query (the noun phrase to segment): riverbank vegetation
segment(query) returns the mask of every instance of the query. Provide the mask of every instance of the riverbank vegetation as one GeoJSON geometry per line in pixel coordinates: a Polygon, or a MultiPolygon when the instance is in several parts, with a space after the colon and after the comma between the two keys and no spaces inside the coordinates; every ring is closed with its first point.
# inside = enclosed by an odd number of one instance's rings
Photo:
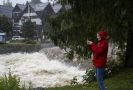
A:
{"type": "Polygon", "coordinates": [[[7,76],[6,74],[2,77],[0,77],[0,90],[33,90],[33,86],[31,82],[29,82],[29,87],[26,87],[25,82],[22,86],[21,88],[19,84],[20,83],[20,79],[19,78],[17,79],[14,75],[13,77],[10,71],[9,72],[7,76]]]}
{"type": "MultiPolygon", "coordinates": [[[[120,73],[118,73],[114,76],[110,78],[104,80],[105,88],[108,90],[133,90],[133,68],[129,68],[123,67],[125,68],[121,68],[119,72],[120,73]]],[[[47,88],[45,89],[48,90],[98,90],[98,85],[96,81],[92,82],[88,84],[80,85],[67,86],[61,87],[47,88]]]]}

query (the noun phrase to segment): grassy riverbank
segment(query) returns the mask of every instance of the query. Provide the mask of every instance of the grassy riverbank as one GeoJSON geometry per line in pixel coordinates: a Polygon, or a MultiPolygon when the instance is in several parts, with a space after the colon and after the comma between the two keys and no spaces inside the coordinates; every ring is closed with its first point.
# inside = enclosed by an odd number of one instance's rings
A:
{"type": "MultiPolygon", "coordinates": [[[[111,78],[104,80],[104,83],[106,90],[133,90],[133,68],[123,68],[118,72],[120,73],[118,73],[114,76],[111,78]]],[[[98,86],[97,82],[92,82],[92,83],[84,85],[69,86],[59,87],[49,88],[45,88],[45,90],[99,90],[98,87],[98,86]]]]}

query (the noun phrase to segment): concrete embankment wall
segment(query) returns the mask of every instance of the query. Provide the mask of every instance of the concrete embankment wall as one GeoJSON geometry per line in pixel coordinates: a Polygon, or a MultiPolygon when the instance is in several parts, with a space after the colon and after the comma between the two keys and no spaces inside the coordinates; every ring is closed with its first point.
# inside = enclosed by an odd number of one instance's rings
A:
{"type": "Polygon", "coordinates": [[[23,45],[17,44],[18,45],[14,44],[12,45],[0,45],[0,54],[6,54],[11,53],[24,52],[29,53],[34,52],[38,52],[43,48],[45,48],[53,46],[53,44],[45,44],[31,45],[27,45],[21,44],[23,45]]]}

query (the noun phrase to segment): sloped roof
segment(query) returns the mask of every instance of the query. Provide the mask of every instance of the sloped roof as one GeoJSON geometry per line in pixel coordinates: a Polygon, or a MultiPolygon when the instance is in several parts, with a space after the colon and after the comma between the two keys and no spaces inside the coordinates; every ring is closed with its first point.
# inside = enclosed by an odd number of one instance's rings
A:
{"type": "Polygon", "coordinates": [[[71,8],[71,6],[69,5],[65,5],[65,9],[67,10],[71,8]]]}
{"type": "Polygon", "coordinates": [[[12,18],[12,13],[13,7],[6,6],[2,5],[0,5],[0,9],[1,13],[8,17],[8,18],[12,18]]]}
{"type": "Polygon", "coordinates": [[[26,7],[26,5],[21,4],[17,4],[19,8],[23,11],[26,7]]]}
{"type": "Polygon", "coordinates": [[[55,13],[59,13],[58,12],[62,7],[62,5],[58,4],[57,4],[53,6],[52,7],[55,13]]]}
{"type": "Polygon", "coordinates": [[[44,3],[37,3],[39,4],[30,3],[30,6],[36,11],[42,11],[46,8],[45,7],[50,3],[48,2],[44,3]]]}
{"type": "MultiPolygon", "coordinates": [[[[59,9],[60,11],[63,6],[59,4],[56,4],[53,6],[52,7],[55,13],[58,13],[59,9]]],[[[63,7],[67,10],[71,8],[70,5],[66,5],[63,7]]]]}
{"type": "Polygon", "coordinates": [[[37,14],[42,20],[44,17],[43,11],[36,11],[37,14]]]}

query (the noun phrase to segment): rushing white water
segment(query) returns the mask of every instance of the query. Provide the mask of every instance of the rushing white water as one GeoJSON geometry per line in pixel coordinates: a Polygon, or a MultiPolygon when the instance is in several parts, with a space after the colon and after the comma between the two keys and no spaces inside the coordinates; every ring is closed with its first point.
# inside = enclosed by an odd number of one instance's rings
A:
{"type": "Polygon", "coordinates": [[[17,76],[15,77],[20,78],[20,85],[21,85],[25,82],[28,86],[29,81],[31,81],[34,85],[34,87],[40,87],[38,86],[45,87],[54,87],[59,86],[70,85],[70,80],[73,79],[74,76],[77,76],[78,82],[81,83],[82,81],[82,77],[85,73],[85,69],[84,71],[78,69],[78,67],[74,67],[70,66],[69,67],[62,63],[57,60],[49,60],[46,56],[45,54],[39,53],[35,52],[37,53],[14,53],[10,54],[0,55],[0,76],[2,76],[5,74],[3,73],[8,73],[9,71],[10,70],[13,76],[17,76]]]}
{"type": "MultiPolygon", "coordinates": [[[[51,48],[43,48],[40,52],[32,53],[14,53],[10,54],[0,55],[0,77],[4,75],[4,73],[8,74],[10,69],[13,76],[15,76],[18,78],[20,78],[20,85],[22,86],[24,83],[25,82],[28,86],[30,81],[34,84],[34,87],[54,87],[61,86],[70,85],[70,80],[73,79],[74,76],[77,76],[78,82],[81,83],[82,83],[82,76],[85,75],[85,70],[85,69],[89,69],[93,67],[92,60],[92,59],[85,61],[77,61],[77,56],[74,60],[74,62],[72,61],[68,61],[67,60],[68,64],[65,64],[62,62],[59,61],[63,61],[66,59],[64,54],[64,50],[60,50],[59,47],[53,47],[51,48]],[[84,69],[84,70],[80,70],[79,68],[84,69]],[[54,58],[52,61],[51,58],[54,58]],[[46,57],[48,56],[49,58],[46,57]]],[[[117,47],[113,45],[109,47],[108,57],[116,58],[117,47]],[[113,50],[114,55],[111,55],[111,51],[113,50]]]]}

